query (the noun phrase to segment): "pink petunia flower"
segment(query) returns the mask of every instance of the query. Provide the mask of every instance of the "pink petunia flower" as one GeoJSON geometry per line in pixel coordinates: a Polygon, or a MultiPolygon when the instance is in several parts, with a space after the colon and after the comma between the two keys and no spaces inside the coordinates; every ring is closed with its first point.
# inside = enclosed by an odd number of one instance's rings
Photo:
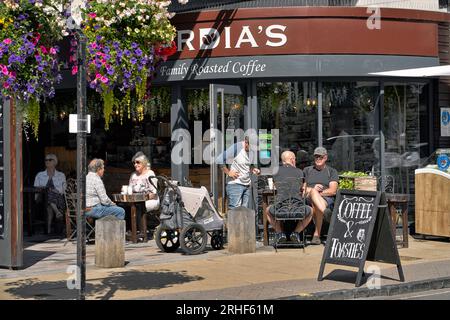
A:
{"type": "Polygon", "coordinates": [[[3,44],[4,43],[8,45],[12,43],[12,40],[9,38],[7,38],[3,40],[3,44]]]}
{"type": "Polygon", "coordinates": [[[4,88],[8,89],[10,86],[8,82],[4,82],[3,85],[4,88]]]}
{"type": "Polygon", "coordinates": [[[50,50],[50,54],[55,55],[57,52],[55,48],[51,47],[50,50]]]}
{"type": "Polygon", "coordinates": [[[48,54],[48,52],[46,48],[44,47],[46,46],[40,46],[40,49],[43,54],[48,54]]]}
{"type": "Polygon", "coordinates": [[[101,79],[102,77],[103,76],[99,73],[97,73],[95,79],[101,79]]]}
{"type": "Polygon", "coordinates": [[[72,73],[71,71],[72,75],[73,75],[77,74],[78,70],[78,65],[77,67],[76,65],[72,67],[72,73]]]}
{"type": "Polygon", "coordinates": [[[102,83],[106,84],[107,82],[108,84],[109,79],[107,77],[103,76],[100,78],[100,79],[102,83]]]}
{"type": "Polygon", "coordinates": [[[6,66],[4,65],[0,65],[0,70],[4,75],[8,75],[9,73],[9,72],[6,66]]]}
{"type": "Polygon", "coordinates": [[[96,17],[97,16],[96,13],[92,12],[87,15],[92,19],[96,17]]]}

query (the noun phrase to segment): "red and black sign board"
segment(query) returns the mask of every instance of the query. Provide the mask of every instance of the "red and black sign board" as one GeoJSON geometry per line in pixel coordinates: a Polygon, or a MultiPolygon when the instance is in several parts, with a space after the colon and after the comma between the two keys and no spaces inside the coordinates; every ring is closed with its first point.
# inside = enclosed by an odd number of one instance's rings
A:
{"type": "Polygon", "coordinates": [[[391,226],[391,222],[386,209],[386,203],[385,194],[380,192],[366,191],[355,191],[339,190],[337,195],[329,230],[318,277],[318,281],[322,281],[325,264],[327,263],[350,266],[359,268],[356,281],[356,286],[362,285],[362,277],[364,273],[364,266],[366,261],[379,261],[379,262],[396,264],[399,273],[400,281],[404,282],[404,277],[398,252],[391,226]]]}

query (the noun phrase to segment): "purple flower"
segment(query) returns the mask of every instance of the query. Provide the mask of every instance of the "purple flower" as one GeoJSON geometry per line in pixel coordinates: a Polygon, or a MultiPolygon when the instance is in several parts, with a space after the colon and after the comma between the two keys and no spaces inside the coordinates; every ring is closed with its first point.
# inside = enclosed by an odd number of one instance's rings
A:
{"type": "Polygon", "coordinates": [[[31,94],[33,94],[35,92],[35,88],[29,83],[27,85],[27,92],[31,94]]]}
{"type": "Polygon", "coordinates": [[[114,69],[113,67],[109,67],[111,68],[107,68],[107,74],[109,75],[113,75],[115,70],[114,69]]]}
{"type": "Polygon", "coordinates": [[[96,37],[96,41],[98,42],[102,40],[102,36],[98,35],[96,37]]]}
{"type": "Polygon", "coordinates": [[[138,60],[134,57],[133,56],[130,60],[130,63],[133,65],[135,65],[137,61],[138,60]]]}
{"type": "Polygon", "coordinates": [[[127,49],[126,48],[123,52],[124,55],[128,57],[129,56],[131,55],[131,52],[127,49]]]}
{"type": "Polygon", "coordinates": [[[131,73],[127,71],[124,72],[124,77],[128,79],[131,77],[131,73]]]}
{"type": "Polygon", "coordinates": [[[135,51],[135,53],[137,56],[141,56],[142,54],[142,50],[139,48],[138,47],[135,51]]]}
{"type": "Polygon", "coordinates": [[[131,48],[134,49],[138,48],[138,44],[133,42],[131,45],[131,48]]]}

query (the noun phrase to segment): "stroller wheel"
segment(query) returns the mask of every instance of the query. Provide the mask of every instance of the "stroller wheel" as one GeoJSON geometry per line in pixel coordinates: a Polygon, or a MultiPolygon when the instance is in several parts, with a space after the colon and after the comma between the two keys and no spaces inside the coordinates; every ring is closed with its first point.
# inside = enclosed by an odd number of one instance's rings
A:
{"type": "Polygon", "coordinates": [[[207,233],[205,229],[202,225],[195,223],[189,225],[182,229],[180,237],[180,245],[184,252],[191,255],[198,254],[204,251],[206,247],[207,243],[207,237],[208,239],[207,233]]]}
{"type": "Polygon", "coordinates": [[[161,251],[168,252],[173,252],[177,250],[180,245],[179,237],[179,233],[177,230],[165,229],[160,226],[158,226],[155,233],[155,240],[158,247],[161,251]]]}
{"type": "Polygon", "coordinates": [[[213,249],[218,250],[223,249],[224,241],[223,237],[222,232],[214,232],[211,237],[211,246],[213,249]]]}

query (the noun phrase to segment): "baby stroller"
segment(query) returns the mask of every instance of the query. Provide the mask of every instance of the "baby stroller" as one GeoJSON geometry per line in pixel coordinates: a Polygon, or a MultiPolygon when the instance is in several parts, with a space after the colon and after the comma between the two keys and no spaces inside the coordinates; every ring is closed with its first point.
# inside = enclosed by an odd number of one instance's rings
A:
{"type": "Polygon", "coordinates": [[[211,238],[211,247],[216,250],[223,248],[223,220],[213,204],[206,187],[197,188],[180,186],[163,176],[157,176],[159,186],[164,186],[164,192],[160,197],[161,201],[160,208],[160,223],[155,232],[155,240],[159,249],[166,252],[173,252],[180,247],[188,255],[198,254],[204,251],[206,247],[208,239],[208,234],[211,238]]]}

